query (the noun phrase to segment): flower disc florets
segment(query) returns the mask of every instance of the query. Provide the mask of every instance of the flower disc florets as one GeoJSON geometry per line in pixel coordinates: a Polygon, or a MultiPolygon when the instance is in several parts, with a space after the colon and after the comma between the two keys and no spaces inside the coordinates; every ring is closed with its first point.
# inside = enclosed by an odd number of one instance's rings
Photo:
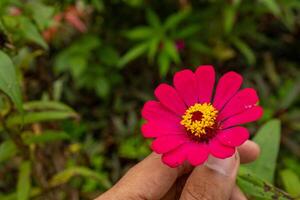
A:
{"type": "Polygon", "coordinates": [[[183,116],[182,115],[181,125],[183,125],[189,134],[191,136],[195,139],[203,140],[204,139],[211,136],[211,132],[217,127],[216,124],[216,119],[218,114],[218,110],[215,109],[210,103],[206,103],[200,104],[199,102],[188,108],[183,116]]]}

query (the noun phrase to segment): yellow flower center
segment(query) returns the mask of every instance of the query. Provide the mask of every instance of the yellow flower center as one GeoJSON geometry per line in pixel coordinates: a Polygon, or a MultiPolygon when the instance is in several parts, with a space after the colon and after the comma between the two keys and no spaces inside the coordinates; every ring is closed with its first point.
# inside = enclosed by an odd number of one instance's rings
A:
{"type": "Polygon", "coordinates": [[[210,134],[211,130],[215,129],[216,125],[216,120],[218,112],[210,103],[206,103],[200,104],[199,102],[188,108],[183,116],[182,115],[181,126],[182,124],[190,135],[191,133],[193,137],[202,138],[206,135],[209,137],[211,137],[207,134],[210,134]]]}

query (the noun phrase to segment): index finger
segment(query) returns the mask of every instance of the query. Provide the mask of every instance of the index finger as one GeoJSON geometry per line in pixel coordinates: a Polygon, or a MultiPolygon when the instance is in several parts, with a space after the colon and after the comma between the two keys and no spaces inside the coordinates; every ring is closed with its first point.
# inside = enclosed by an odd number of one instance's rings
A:
{"type": "Polygon", "coordinates": [[[125,175],[113,188],[102,195],[96,200],[107,199],[159,199],[163,197],[172,186],[175,183],[176,179],[182,175],[191,171],[192,167],[186,163],[178,168],[171,168],[161,162],[161,156],[155,153],[152,153],[142,161],[129,170],[125,175]]]}

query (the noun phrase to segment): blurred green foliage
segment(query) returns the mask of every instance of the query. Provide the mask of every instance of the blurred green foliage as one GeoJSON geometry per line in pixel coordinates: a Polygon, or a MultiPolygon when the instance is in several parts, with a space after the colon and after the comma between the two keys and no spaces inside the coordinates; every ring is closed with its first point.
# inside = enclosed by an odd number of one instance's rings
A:
{"type": "Polygon", "coordinates": [[[300,87],[300,71],[299,67],[300,49],[300,2],[296,0],[236,0],[224,1],[202,0],[170,1],[116,0],[64,0],[60,1],[40,0],[0,0],[0,107],[0,199],[91,199],[107,189],[121,177],[128,168],[149,154],[149,143],[142,138],[140,132],[141,119],[140,114],[141,107],[146,100],[153,98],[153,91],[159,82],[164,81],[170,82],[174,72],[183,68],[195,69],[199,64],[214,64],[219,75],[229,70],[235,70],[244,75],[244,87],[257,87],[265,112],[263,120],[248,127],[254,135],[254,139],[262,148],[261,158],[255,163],[241,167],[239,174],[238,183],[250,199],[300,199],[300,134],[300,103],[299,99],[300,87]]]}

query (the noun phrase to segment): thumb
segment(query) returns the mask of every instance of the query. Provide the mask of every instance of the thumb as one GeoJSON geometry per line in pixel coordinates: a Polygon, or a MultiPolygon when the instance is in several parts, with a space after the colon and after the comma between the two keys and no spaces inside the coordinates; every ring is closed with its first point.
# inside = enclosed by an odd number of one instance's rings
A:
{"type": "Polygon", "coordinates": [[[235,153],[232,157],[225,159],[218,159],[213,157],[209,157],[208,161],[204,165],[196,167],[191,174],[186,183],[182,192],[180,200],[187,200],[191,199],[196,200],[203,200],[201,199],[210,200],[229,200],[234,187],[239,166],[239,162],[240,164],[238,153],[235,153]]]}

